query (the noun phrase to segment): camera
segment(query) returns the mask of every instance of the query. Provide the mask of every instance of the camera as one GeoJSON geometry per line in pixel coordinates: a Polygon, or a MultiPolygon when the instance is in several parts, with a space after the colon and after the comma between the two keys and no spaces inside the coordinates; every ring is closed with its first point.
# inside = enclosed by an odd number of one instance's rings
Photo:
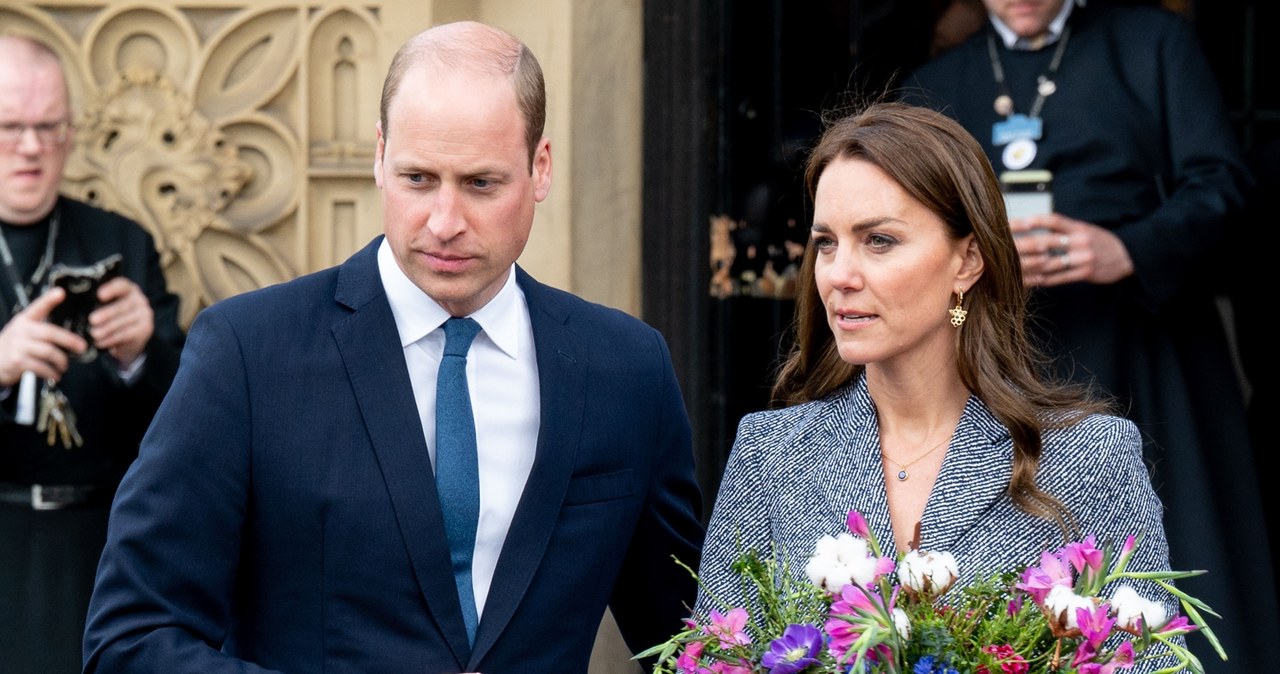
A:
{"type": "Polygon", "coordinates": [[[85,266],[68,266],[60,263],[50,271],[49,287],[62,287],[65,292],[65,299],[50,312],[48,321],[79,335],[89,344],[89,348],[77,357],[83,361],[90,361],[96,358],[97,352],[89,332],[89,314],[101,305],[97,295],[98,289],[105,283],[118,275],[122,255],[114,254],[94,264],[85,266]]]}

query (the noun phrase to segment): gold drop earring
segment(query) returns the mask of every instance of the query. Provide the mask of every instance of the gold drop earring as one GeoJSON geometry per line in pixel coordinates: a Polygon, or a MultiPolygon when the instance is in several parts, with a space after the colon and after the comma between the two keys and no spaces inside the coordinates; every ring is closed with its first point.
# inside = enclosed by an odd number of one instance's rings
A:
{"type": "Polygon", "coordinates": [[[965,322],[967,315],[967,311],[962,306],[964,294],[963,289],[956,289],[957,298],[955,308],[947,310],[951,317],[951,321],[952,326],[958,329],[965,322]]]}

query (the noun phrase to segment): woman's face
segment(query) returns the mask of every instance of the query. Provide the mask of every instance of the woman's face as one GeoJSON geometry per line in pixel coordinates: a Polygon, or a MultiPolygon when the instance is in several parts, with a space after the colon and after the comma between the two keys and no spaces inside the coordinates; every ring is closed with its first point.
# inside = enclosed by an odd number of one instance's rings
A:
{"type": "Polygon", "coordinates": [[[959,240],[952,239],[943,220],[912,197],[877,167],[863,160],[842,158],[832,162],[820,175],[815,193],[814,220],[811,235],[816,256],[814,269],[817,288],[841,359],[853,364],[882,364],[886,366],[951,362],[954,357],[956,329],[951,326],[948,311],[953,305],[953,290],[969,287],[973,280],[966,269],[966,255],[976,257],[971,234],[959,240]]]}

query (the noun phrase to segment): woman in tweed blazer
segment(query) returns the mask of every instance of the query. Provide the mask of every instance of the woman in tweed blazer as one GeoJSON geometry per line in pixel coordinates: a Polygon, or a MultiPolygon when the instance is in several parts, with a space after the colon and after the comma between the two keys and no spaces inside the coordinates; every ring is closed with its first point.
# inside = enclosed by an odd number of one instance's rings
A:
{"type": "MultiPolygon", "coordinates": [[[[781,408],[747,415],[741,422],[711,519],[699,573],[704,585],[696,611],[751,602],[730,567],[744,548],[766,552],[776,542],[799,574],[821,535],[840,533],[850,509],[861,511],[890,557],[913,548],[951,552],[959,562],[961,587],[981,576],[1038,562],[1040,553],[1089,534],[1119,544],[1130,534],[1143,537],[1130,570],[1169,570],[1161,504],[1150,485],[1137,428],[1079,390],[1042,379],[1024,329],[1025,305],[1018,247],[1032,247],[1049,256],[1056,241],[1013,240],[998,182],[979,144],[955,122],[935,112],[896,103],[878,103],[830,125],[809,158],[805,178],[815,215],[798,291],[794,346],[772,391],[781,408]]],[[[1162,592],[1170,616],[1178,610],[1175,599],[1162,592]]],[[[1156,597],[1156,588],[1142,588],[1144,596],[1156,597]]]]}

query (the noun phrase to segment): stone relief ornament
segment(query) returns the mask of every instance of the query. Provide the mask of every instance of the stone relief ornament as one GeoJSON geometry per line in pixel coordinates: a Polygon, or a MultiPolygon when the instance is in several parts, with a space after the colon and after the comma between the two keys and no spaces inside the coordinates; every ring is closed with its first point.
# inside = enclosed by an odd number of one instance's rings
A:
{"type": "Polygon", "coordinates": [[[279,282],[341,261],[379,232],[378,193],[372,179],[373,122],[378,115],[379,21],[377,10],[364,5],[334,3],[321,8],[294,2],[232,3],[196,8],[144,2],[0,6],[0,26],[30,34],[50,44],[64,61],[72,94],[76,135],[63,186],[64,193],[133,218],[153,234],[171,290],[182,299],[180,322],[186,328],[200,309],[231,295],[279,282]]]}
{"type": "MultiPolygon", "coordinates": [[[[127,69],[89,105],[77,126],[77,145],[68,166],[65,189],[75,197],[132,217],[145,225],[154,236],[163,264],[176,292],[184,298],[183,323],[188,324],[195,312],[218,298],[216,293],[200,282],[198,247],[206,230],[234,231],[222,212],[252,177],[252,169],[209,121],[199,114],[181,92],[159,72],[136,67],[127,69]],[[133,180],[117,181],[112,176],[133,175],[133,180]]],[[[264,248],[250,239],[250,247],[264,248]]],[[[272,257],[265,248],[258,255],[272,257]]],[[[284,269],[282,262],[270,265],[284,269]]]]}

